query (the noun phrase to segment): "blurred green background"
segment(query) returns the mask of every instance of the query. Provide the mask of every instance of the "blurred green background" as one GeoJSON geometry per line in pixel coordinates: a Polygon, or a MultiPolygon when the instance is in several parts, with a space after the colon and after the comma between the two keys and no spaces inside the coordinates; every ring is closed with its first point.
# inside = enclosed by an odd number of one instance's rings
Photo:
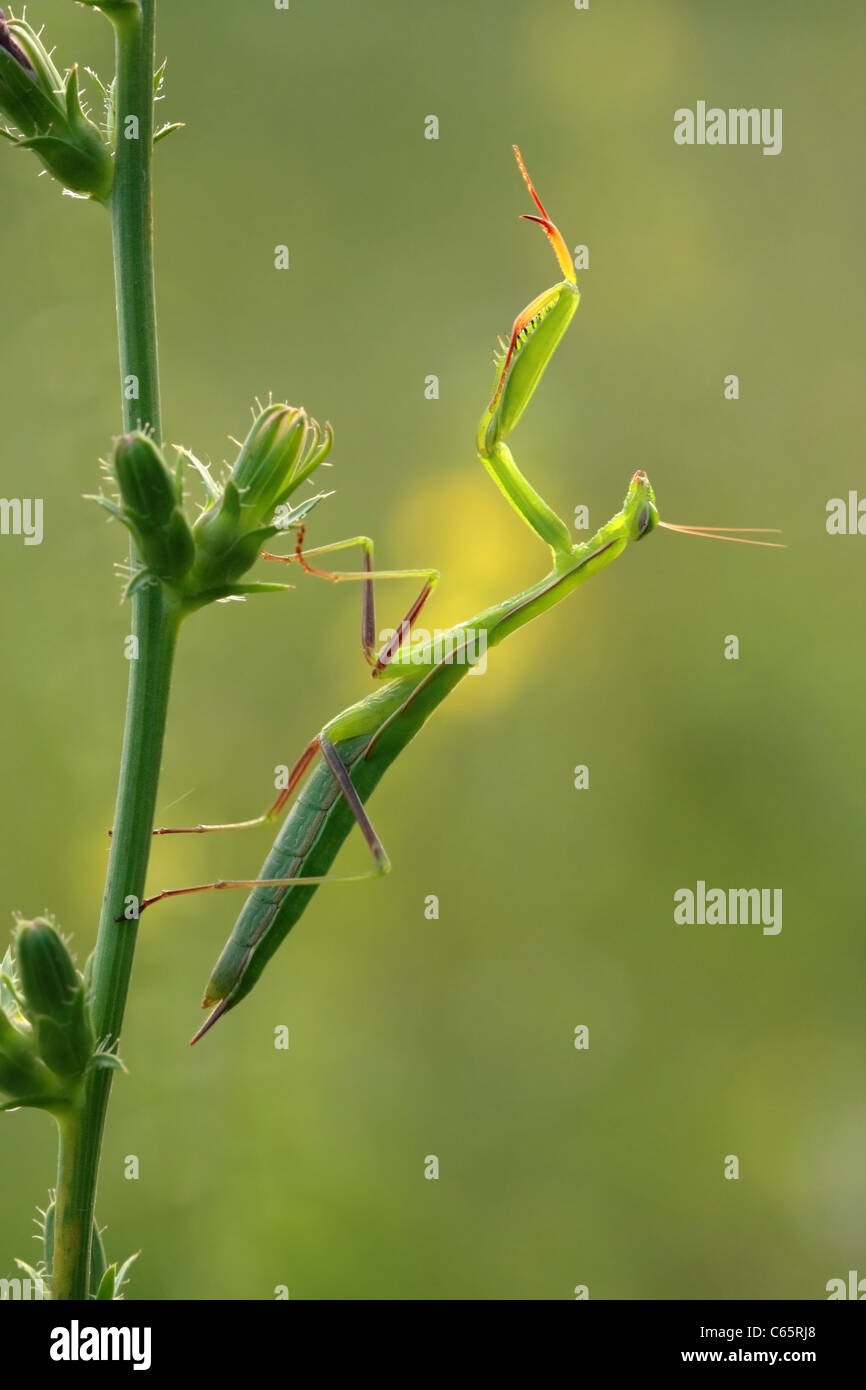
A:
{"type": "MultiPolygon", "coordinates": [[[[584,502],[596,527],[617,507],[636,466],[649,471],[664,516],[678,522],[783,526],[787,552],[715,545],[662,532],[492,656],[487,676],[465,682],[381,785],[371,812],[396,866],[389,881],[322,890],[252,996],[195,1050],[187,1048],[208,972],[241,904],[223,895],[168,905],[143,924],[122,1052],[132,1074],[114,1084],[98,1207],[112,1258],[142,1247],[131,1297],[269,1299],[280,1283],[301,1299],[569,1299],[579,1283],[595,1298],[823,1298],[826,1280],[866,1266],[862,858],[864,539],[825,535],[825,503],[861,484],[864,217],[859,89],[866,21],[859,4],[712,5],[633,0],[576,11],[568,0],[401,3],[248,2],[178,0],[161,6],[159,52],[170,55],[163,117],[188,123],[157,152],[158,282],[166,437],[219,464],[246,428],[252,397],[272,392],[335,424],[334,497],[314,514],[309,544],[367,531],[384,566],[435,564],[444,574],[426,625],[446,626],[534,580],[547,558],[483,474],[472,440],[491,382],[491,349],[522,305],[557,277],[510,156],[516,140],[568,244],[590,246],[579,314],[513,443],[517,460],[565,516],[584,502]],[[784,149],[676,147],[672,112],[697,102],[784,109],[784,149]],[[703,878],[711,885],[783,888],[784,928],[674,926],[673,891],[703,878]],[[291,271],[273,270],[275,244],[290,245],[291,271]],[[740,401],[723,400],[725,374],[740,375],[740,401]],[[724,1155],[739,1155],[741,1180],[723,1180],[724,1155]],[[575,764],[590,766],[590,790],[572,789],[575,764]],[[726,634],[739,635],[740,661],[722,659],[726,634]],[[273,1049],[276,1025],[290,1027],[289,1053],[273,1049]],[[424,1180],[425,1155],[440,1157],[440,1180],[424,1180]],[[589,1025],[590,1050],[573,1049],[576,1025],[589,1025]],[[427,374],[440,376],[440,400],[424,399],[427,374]],[[440,895],[440,920],[424,920],[429,893],[440,895]],[[140,1180],[123,1178],[128,1154],[140,1158],[140,1180]],[[440,118],[439,141],[423,138],[428,114],[440,118]]],[[[64,198],[25,155],[1,150],[3,494],[45,498],[43,546],[2,537],[3,910],[54,910],[84,956],[93,942],[112,812],[126,673],[121,646],[129,624],[111,568],[126,550],[121,532],[84,501],[119,422],[108,229],[100,209],[64,198]]],[[[253,815],[272,794],[272,777],[328,718],[368,688],[358,644],[358,592],[305,580],[290,596],[212,607],[182,635],[158,814],[173,823],[253,815]]],[[[0,1265],[33,1255],[31,1216],[53,1178],[54,1139],[45,1116],[24,1111],[1,1120],[0,1265]]],[[[156,844],[152,888],[256,871],[270,840],[268,832],[156,844]]],[[[111,70],[109,25],[65,0],[40,0],[28,17],[46,21],[61,58],[111,70]]],[[[380,622],[394,622],[411,595],[395,585],[380,590],[380,622]]],[[[364,865],[365,846],[354,836],[339,864],[364,865]]]]}

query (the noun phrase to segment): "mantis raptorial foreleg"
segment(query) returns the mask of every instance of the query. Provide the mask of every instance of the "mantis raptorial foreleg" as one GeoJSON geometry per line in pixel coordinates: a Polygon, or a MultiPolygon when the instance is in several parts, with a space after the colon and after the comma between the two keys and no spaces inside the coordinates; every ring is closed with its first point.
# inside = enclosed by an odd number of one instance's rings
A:
{"type": "Polygon", "coordinates": [[[358,536],[306,550],[302,549],[305,529],[302,525],[298,530],[295,552],[289,555],[279,555],[269,552],[262,552],[263,558],[283,564],[299,563],[307,574],[334,582],[353,581],[364,582],[362,606],[362,647],[366,659],[376,672],[382,671],[399,651],[409,635],[411,627],[441,577],[439,571],[434,569],[408,569],[377,571],[374,567],[374,542],[368,537],[358,536]],[[377,635],[375,611],[374,580],[407,579],[423,579],[423,587],[386,646],[376,655],[377,635]],[[332,571],[320,569],[309,564],[310,557],[338,552],[356,546],[362,550],[364,568],[359,571],[332,571]]]}

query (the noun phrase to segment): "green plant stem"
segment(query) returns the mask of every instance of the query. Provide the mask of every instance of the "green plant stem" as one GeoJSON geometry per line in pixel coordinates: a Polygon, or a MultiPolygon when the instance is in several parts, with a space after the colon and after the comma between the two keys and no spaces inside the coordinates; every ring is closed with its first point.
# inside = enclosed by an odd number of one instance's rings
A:
{"type": "Polygon", "coordinates": [[[66,1288],[72,1281],[81,1246],[85,1239],[82,1216],[75,1208],[73,1186],[71,1176],[78,1160],[78,1150],[82,1136],[81,1113],[77,1107],[57,1117],[59,1142],[57,1191],[53,1256],[53,1281],[66,1288]]]}
{"type": "MultiPolygon", "coordinates": [[[[116,1043],[121,1029],[137,935],[137,920],[116,921],[124,912],[128,896],[142,897],[150,848],[174,651],[181,614],[158,585],[139,590],[132,598],[132,631],[138,642],[138,658],[131,660],[121,763],[108,871],[93,967],[91,1004],[96,1037],[116,1043]]],[[[115,17],[117,61],[117,149],[115,179],[110,201],[113,237],[124,430],[148,425],[158,440],[161,433],[152,252],[151,185],[155,0],[141,0],[140,6],[119,11],[115,17]],[[138,139],[127,139],[126,116],[138,117],[138,139]]],[[[98,1069],[88,1078],[80,1117],[63,1131],[58,1176],[55,1246],[64,1256],[57,1264],[52,1295],[57,1299],[82,1299],[87,1297],[91,1234],[103,1128],[113,1073],[108,1069],[98,1069]]]]}

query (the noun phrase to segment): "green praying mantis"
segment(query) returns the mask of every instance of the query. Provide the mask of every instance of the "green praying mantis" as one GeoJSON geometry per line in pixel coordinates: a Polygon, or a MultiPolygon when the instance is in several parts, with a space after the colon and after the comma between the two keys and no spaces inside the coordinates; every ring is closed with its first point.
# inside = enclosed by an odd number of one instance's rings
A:
{"type": "Polygon", "coordinates": [[[514,322],[509,340],[496,360],[497,374],[493,396],[478,425],[478,456],[510,504],[549,549],[552,567],[535,583],[427,643],[410,643],[412,625],[440,577],[435,570],[374,570],[372,541],[359,536],[305,551],[300,528],[294,554],[263,557],[282,564],[298,564],[307,572],[333,581],[354,580],[363,584],[361,636],[363,650],[376,684],[372,692],[328,722],[303,751],[276,800],[261,816],[227,825],[160,828],[154,834],[201,833],[258,826],[278,818],[300,785],[300,789],[258,876],[165,890],[141,902],[140,912],[160,900],[211,890],[245,888],[251,890],[206,987],[202,1006],[212,1011],[191,1041],[195,1042],[250,992],[268,962],[324,881],[354,882],[388,873],[391,863],[364,807],[383,775],[440,704],[472,668],[480,647],[485,652],[569,596],[574,590],[660,526],[700,537],[774,546],[778,543],[746,539],[742,533],[775,528],[685,527],[660,521],[652,486],[643,470],[633,474],[621,509],[587,541],[574,544],[567,526],[520,472],[505,441],[521,417],[578,306],[580,296],[566,243],[542,205],[516,146],[515,157],[537,212],[523,215],[543,228],[564,278],[531,301],[514,322]],[[391,638],[376,653],[375,580],[420,578],[423,587],[391,638]],[[360,828],[373,858],[373,867],[365,873],[330,875],[329,870],[355,823],[360,828]],[[356,572],[315,569],[310,558],[355,546],[363,553],[363,567],[356,572]]]}

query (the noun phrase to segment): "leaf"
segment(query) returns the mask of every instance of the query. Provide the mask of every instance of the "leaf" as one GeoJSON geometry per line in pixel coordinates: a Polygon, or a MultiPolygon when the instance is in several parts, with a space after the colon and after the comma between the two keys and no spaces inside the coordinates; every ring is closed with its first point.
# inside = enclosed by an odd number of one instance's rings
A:
{"type": "Polygon", "coordinates": [[[30,149],[47,160],[53,157],[64,156],[76,148],[68,141],[58,137],[49,135],[37,135],[21,139],[17,142],[20,148],[30,149]]]}
{"type": "Polygon", "coordinates": [[[141,1252],[137,1251],[129,1257],[121,1266],[117,1274],[115,1282],[115,1297],[122,1297],[120,1292],[128,1281],[129,1270],[134,1262],[139,1256],[141,1252]]]}
{"type": "Polygon", "coordinates": [[[25,1296],[29,1298],[44,1299],[50,1297],[49,1280],[49,1275],[42,1263],[35,1267],[27,1262],[16,1257],[15,1263],[33,1283],[35,1287],[32,1293],[28,1292],[25,1296]]]}
{"type": "Polygon", "coordinates": [[[197,471],[210,497],[216,501],[221,497],[222,491],[220,487],[211,476],[209,468],[198,459],[190,450],[183,446],[174,445],[181,459],[186,459],[197,471]]]}
{"type": "Polygon", "coordinates": [[[101,1069],[118,1070],[128,1074],[128,1069],[120,1058],[113,1054],[104,1051],[95,1053],[88,1064],[86,1070],[87,1073],[97,1069],[101,1069]]]}
{"type": "Polygon", "coordinates": [[[230,584],[219,586],[195,595],[193,599],[189,601],[192,607],[197,608],[212,602],[224,602],[250,594],[287,591],[293,589],[293,585],[265,583],[250,583],[248,584],[230,584]]]}
{"type": "Polygon", "coordinates": [[[85,961],[83,976],[87,1005],[90,1009],[92,1002],[93,973],[96,957],[96,953],[95,949],[90,952],[85,961]]]}
{"type": "Polygon", "coordinates": [[[185,122],[172,122],[164,125],[154,133],[153,140],[154,145],[169,135],[176,131],[183,129],[185,126],[185,122]]]}
{"type": "Polygon", "coordinates": [[[20,1108],[41,1108],[51,1111],[55,1097],[43,1095],[20,1096],[11,1101],[0,1103],[0,1112],[12,1112],[20,1108]]]}
{"type": "Polygon", "coordinates": [[[53,1197],[45,1211],[43,1238],[43,1259],[47,1273],[50,1277],[53,1270],[53,1254],[56,1206],[53,1197]]]}
{"type": "Polygon", "coordinates": [[[7,948],[0,964],[0,1006],[10,1018],[20,1012],[20,1002],[18,996],[17,980],[15,964],[10,947],[7,948]]]}
{"type": "Polygon", "coordinates": [[[102,494],[84,494],[84,500],[90,500],[95,502],[108,512],[111,516],[119,521],[130,529],[129,522],[123,509],[116,503],[102,494]]]}
{"type": "Polygon", "coordinates": [[[93,1296],[96,1300],[103,1301],[118,1300],[123,1298],[121,1291],[127,1282],[130,1268],[141,1252],[136,1252],[123,1263],[119,1270],[116,1261],[106,1268],[93,1296]]]}
{"type": "Polygon", "coordinates": [[[107,99],[109,94],[108,90],[95,70],[89,66],[85,66],[85,71],[88,75],[95,82],[104,98],[107,99]]]}
{"type": "MultiPolygon", "coordinates": [[[[275,523],[275,530],[279,532],[290,529],[295,526],[310,513],[319,502],[333,495],[333,490],[325,493],[316,494],[310,497],[288,512],[285,516],[280,515],[279,524],[275,523]]],[[[282,508],[277,509],[282,513],[282,508]]]]}
{"type": "Polygon", "coordinates": [[[117,78],[113,77],[106,92],[104,129],[107,141],[111,148],[116,147],[116,127],[117,123],[116,100],[116,94],[117,78]]]}
{"type": "Polygon", "coordinates": [[[68,120],[71,126],[83,115],[78,85],[78,72],[77,65],[73,65],[67,75],[65,93],[66,111],[68,120]]]}
{"type": "Polygon", "coordinates": [[[128,599],[134,594],[145,588],[154,586],[159,584],[159,579],[145,568],[140,568],[132,577],[124,589],[123,598],[128,599]]]}
{"type": "Polygon", "coordinates": [[[231,478],[227,481],[223,490],[221,502],[221,513],[232,520],[239,521],[241,516],[241,499],[239,489],[231,478]]]}
{"type": "Polygon", "coordinates": [[[106,1271],[106,1258],[101,1233],[94,1219],[91,1241],[90,1295],[95,1298],[106,1271]]]}
{"type": "Polygon", "coordinates": [[[105,1301],[112,1301],[115,1297],[115,1293],[117,1269],[116,1262],[106,1268],[93,1296],[94,1300],[105,1301]]]}

